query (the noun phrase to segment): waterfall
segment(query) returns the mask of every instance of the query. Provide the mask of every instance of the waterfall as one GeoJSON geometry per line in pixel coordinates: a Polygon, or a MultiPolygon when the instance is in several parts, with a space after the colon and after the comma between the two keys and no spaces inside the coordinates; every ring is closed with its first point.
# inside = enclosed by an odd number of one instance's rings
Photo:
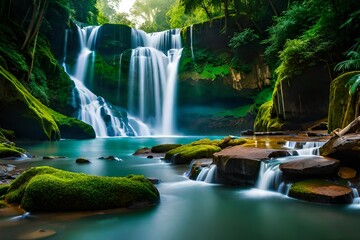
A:
{"type": "Polygon", "coordinates": [[[352,188],[353,198],[353,204],[358,204],[356,205],[360,204],[360,199],[359,194],[357,188],[352,188]]]}
{"type": "Polygon", "coordinates": [[[214,165],[210,165],[210,167],[203,167],[200,172],[196,179],[196,181],[202,181],[208,183],[216,183],[216,176],[217,166],[213,164],[214,165]]]}
{"type": "Polygon", "coordinates": [[[193,48],[193,25],[191,25],[190,28],[190,39],[191,53],[193,61],[195,60],[195,58],[193,48]]]}
{"type": "Polygon", "coordinates": [[[292,157],[285,157],[287,158],[282,158],[266,161],[261,162],[260,168],[259,175],[256,187],[259,189],[263,190],[267,190],[279,192],[285,194],[287,194],[290,188],[291,184],[292,183],[286,183],[282,181],[282,173],[280,169],[279,170],[279,165],[282,163],[287,162],[292,160],[292,157]]]}
{"type": "Polygon", "coordinates": [[[170,135],[174,133],[174,122],[177,74],[178,66],[182,51],[181,44],[180,30],[176,29],[160,32],[147,34],[140,30],[132,29],[132,50],[129,69],[128,92],[128,109],[131,114],[137,117],[151,127],[153,132],[156,134],[170,135]]]}
{"type": "MultiPolygon", "coordinates": [[[[89,67],[89,59],[91,55],[95,59],[95,49],[97,36],[100,26],[90,26],[82,28],[78,26],[77,27],[80,49],[75,65],[75,69],[72,73],[68,72],[65,61],[63,64],[65,71],[69,74],[75,85],[75,88],[73,94],[73,105],[78,109],[77,118],[91,125],[94,129],[97,137],[138,135],[137,128],[139,132],[146,134],[150,132],[145,130],[146,126],[137,119],[133,117],[130,122],[126,112],[113,106],[100,96],[97,96],[89,90],[86,86],[90,82],[87,80],[92,78],[93,65],[89,67]],[[135,128],[131,126],[131,123],[137,125],[135,128]],[[87,76],[89,71],[90,70],[90,77],[87,76]]],[[[66,51],[67,45],[64,48],[64,60],[66,60],[66,51]]],[[[65,34],[65,43],[67,43],[67,34],[65,34]]]]}

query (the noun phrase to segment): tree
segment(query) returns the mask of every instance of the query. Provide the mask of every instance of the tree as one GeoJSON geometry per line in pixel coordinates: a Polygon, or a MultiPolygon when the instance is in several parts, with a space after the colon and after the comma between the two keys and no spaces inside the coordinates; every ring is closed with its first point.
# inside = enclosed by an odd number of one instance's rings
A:
{"type": "Polygon", "coordinates": [[[168,29],[170,27],[168,19],[166,15],[169,10],[175,1],[175,0],[164,1],[162,0],[136,0],[133,6],[130,11],[132,18],[136,20],[136,24],[142,29],[149,32],[154,31],[160,31],[168,29]]]}

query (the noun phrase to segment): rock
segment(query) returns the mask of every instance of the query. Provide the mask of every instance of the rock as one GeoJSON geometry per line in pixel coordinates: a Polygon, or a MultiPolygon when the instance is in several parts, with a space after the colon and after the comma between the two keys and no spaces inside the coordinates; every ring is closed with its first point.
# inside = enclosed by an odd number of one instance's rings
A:
{"type": "Polygon", "coordinates": [[[154,178],[148,178],[150,177],[146,178],[152,183],[154,184],[158,184],[162,181],[160,179],[154,178]]]}
{"type": "Polygon", "coordinates": [[[109,155],[111,156],[107,156],[103,157],[105,156],[98,158],[101,159],[115,161],[122,161],[122,159],[117,158],[119,157],[113,156],[109,155]]]}
{"type": "Polygon", "coordinates": [[[44,155],[43,160],[52,160],[62,158],[67,158],[64,156],[45,156],[44,155]]]}
{"type": "Polygon", "coordinates": [[[155,157],[153,155],[149,155],[148,154],[147,158],[151,159],[155,157]]]}
{"type": "Polygon", "coordinates": [[[280,164],[279,168],[283,173],[284,175],[289,176],[324,176],[335,175],[339,168],[340,162],[335,159],[327,158],[320,156],[302,156],[297,160],[280,164]]]}
{"type": "Polygon", "coordinates": [[[351,204],[353,199],[352,194],[352,189],[348,187],[335,184],[324,180],[318,179],[314,179],[312,180],[308,180],[295,183],[290,187],[289,196],[295,198],[307,201],[320,203],[333,204],[351,204]]]}
{"type": "Polygon", "coordinates": [[[201,145],[192,145],[188,144],[190,145],[184,145],[180,147],[171,150],[166,153],[165,158],[165,159],[170,161],[174,164],[188,164],[194,159],[207,158],[211,158],[215,152],[217,152],[221,150],[221,148],[217,146],[213,145],[205,145],[207,144],[201,145]]]}
{"type": "Polygon", "coordinates": [[[299,154],[295,151],[275,151],[271,153],[267,156],[270,158],[278,158],[297,155],[299,154]]]}
{"type": "Polygon", "coordinates": [[[91,163],[90,160],[83,158],[77,158],[76,161],[76,163],[81,164],[86,164],[91,163]]]}
{"type": "Polygon", "coordinates": [[[182,146],[182,144],[160,144],[162,145],[157,145],[152,147],[151,150],[151,152],[156,153],[164,153],[168,152],[168,151],[178,147],[182,146]]]}
{"type": "Polygon", "coordinates": [[[333,140],[329,140],[324,146],[320,148],[320,154],[338,159],[343,162],[352,167],[359,169],[360,167],[360,134],[352,133],[353,134],[348,134],[338,137],[332,141],[333,140]]]}
{"type": "Polygon", "coordinates": [[[279,150],[273,149],[267,149],[257,148],[238,146],[234,146],[223,150],[214,154],[213,163],[217,165],[218,176],[217,176],[220,183],[234,185],[255,185],[256,181],[257,181],[260,168],[261,161],[269,158],[268,156],[272,153],[279,150]]]}
{"type": "Polygon", "coordinates": [[[141,148],[135,151],[137,152],[133,153],[133,155],[136,155],[149,154],[151,153],[151,148],[146,147],[142,148],[141,148]]]}
{"type": "Polygon", "coordinates": [[[198,176],[202,169],[202,168],[206,167],[209,168],[213,161],[213,159],[211,158],[203,158],[201,159],[197,159],[192,161],[190,164],[189,170],[186,173],[187,177],[192,180],[196,180],[198,176]]]}
{"type": "Polygon", "coordinates": [[[55,235],[56,233],[56,231],[48,229],[48,230],[43,229],[39,229],[39,230],[32,232],[26,234],[21,236],[20,237],[19,239],[29,240],[32,239],[41,239],[50,237],[55,235]]]}
{"type": "Polygon", "coordinates": [[[338,176],[342,178],[343,179],[350,179],[355,177],[357,173],[357,171],[351,168],[345,167],[340,167],[339,171],[338,172],[338,176]]]}

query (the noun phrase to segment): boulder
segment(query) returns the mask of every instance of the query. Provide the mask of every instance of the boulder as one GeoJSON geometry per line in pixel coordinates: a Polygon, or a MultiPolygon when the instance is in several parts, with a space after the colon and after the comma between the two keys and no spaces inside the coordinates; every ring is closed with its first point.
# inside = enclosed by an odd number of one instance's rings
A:
{"type": "Polygon", "coordinates": [[[213,160],[214,164],[218,166],[217,172],[218,176],[217,176],[220,183],[228,184],[233,185],[255,185],[256,181],[257,181],[260,168],[261,161],[268,159],[271,153],[281,151],[274,149],[266,149],[260,148],[244,147],[239,145],[233,147],[227,148],[219,152],[214,154],[213,160]]]}
{"type": "Polygon", "coordinates": [[[134,155],[138,155],[149,154],[151,153],[151,148],[145,147],[143,148],[141,148],[135,151],[136,152],[132,154],[134,155]]]}
{"type": "Polygon", "coordinates": [[[342,186],[325,180],[317,179],[311,179],[313,180],[308,180],[295,183],[292,185],[289,192],[289,196],[295,198],[307,201],[320,203],[331,204],[348,204],[352,203],[353,199],[352,193],[352,189],[346,186],[342,186]]]}
{"type": "Polygon", "coordinates": [[[187,144],[189,145],[184,145],[180,147],[173,149],[169,151],[165,154],[165,160],[169,160],[170,161],[174,164],[188,164],[194,159],[207,158],[211,158],[215,152],[219,152],[221,149],[220,147],[213,145],[193,145],[187,144]]]}
{"type": "Polygon", "coordinates": [[[321,148],[320,147],[320,152],[324,155],[332,157],[340,160],[358,169],[360,168],[360,134],[354,133],[350,134],[347,134],[343,136],[339,137],[334,141],[330,141],[327,143],[321,148]]]}
{"type": "Polygon", "coordinates": [[[351,168],[345,167],[340,167],[339,171],[338,172],[338,176],[342,178],[343,179],[348,179],[355,178],[357,173],[357,171],[351,168]]]}
{"type": "Polygon", "coordinates": [[[162,145],[157,145],[152,147],[151,150],[151,152],[156,153],[164,153],[168,152],[168,151],[178,147],[182,146],[182,144],[160,144],[162,145]]]}
{"type": "Polygon", "coordinates": [[[285,163],[280,164],[279,168],[285,176],[322,176],[335,175],[338,170],[340,165],[340,161],[335,159],[328,158],[320,156],[306,156],[302,157],[298,157],[301,159],[285,163]]]}
{"type": "Polygon", "coordinates": [[[77,158],[76,161],[76,163],[81,164],[86,164],[91,163],[90,160],[83,158],[77,158]]]}
{"type": "Polygon", "coordinates": [[[126,177],[110,177],[96,176],[79,173],[75,173],[61,170],[46,166],[31,168],[23,173],[15,180],[11,184],[5,196],[6,202],[13,205],[20,205],[22,209],[31,212],[75,211],[84,211],[97,210],[138,206],[150,206],[158,203],[160,199],[159,193],[155,186],[147,179],[143,176],[137,175],[130,175],[126,177]]]}

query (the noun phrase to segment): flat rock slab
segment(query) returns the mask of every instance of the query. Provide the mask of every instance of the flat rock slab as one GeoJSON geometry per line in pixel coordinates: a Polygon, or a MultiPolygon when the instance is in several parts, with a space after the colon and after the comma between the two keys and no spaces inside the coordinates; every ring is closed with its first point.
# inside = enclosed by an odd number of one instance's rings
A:
{"type": "Polygon", "coordinates": [[[285,175],[302,176],[318,176],[335,175],[338,171],[340,165],[340,161],[335,159],[318,156],[306,156],[302,157],[298,157],[301,159],[285,163],[280,164],[279,168],[285,175]]]}
{"type": "MultiPolygon", "coordinates": [[[[257,148],[238,146],[233,146],[235,147],[227,148],[214,154],[213,159],[214,164],[216,164],[218,168],[217,173],[217,178],[220,183],[234,185],[255,185],[258,177],[261,161],[269,158],[273,152],[278,152],[282,150],[277,149],[273,149],[257,148]]],[[[285,149],[284,152],[288,152],[285,149]]]]}
{"type": "Polygon", "coordinates": [[[324,180],[318,179],[308,180],[295,183],[290,187],[289,196],[292,197],[303,200],[313,202],[331,204],[348,204],[352,203],[353,199],[352,193],[352,189],[348,187],[335,184],[324,180]]]}
{"type": "Polygon", "coordinates": [[[324,155],[328,156],[344,161],[354,163],[350,165],[353,165],[360,166],[360,134],[359,134],[353,133],[355,134],[348,134],[340,137],[336,139],[336,138],[332,139],[329,141],[322,147],[320,149],[321,154],[324,155]]]}

